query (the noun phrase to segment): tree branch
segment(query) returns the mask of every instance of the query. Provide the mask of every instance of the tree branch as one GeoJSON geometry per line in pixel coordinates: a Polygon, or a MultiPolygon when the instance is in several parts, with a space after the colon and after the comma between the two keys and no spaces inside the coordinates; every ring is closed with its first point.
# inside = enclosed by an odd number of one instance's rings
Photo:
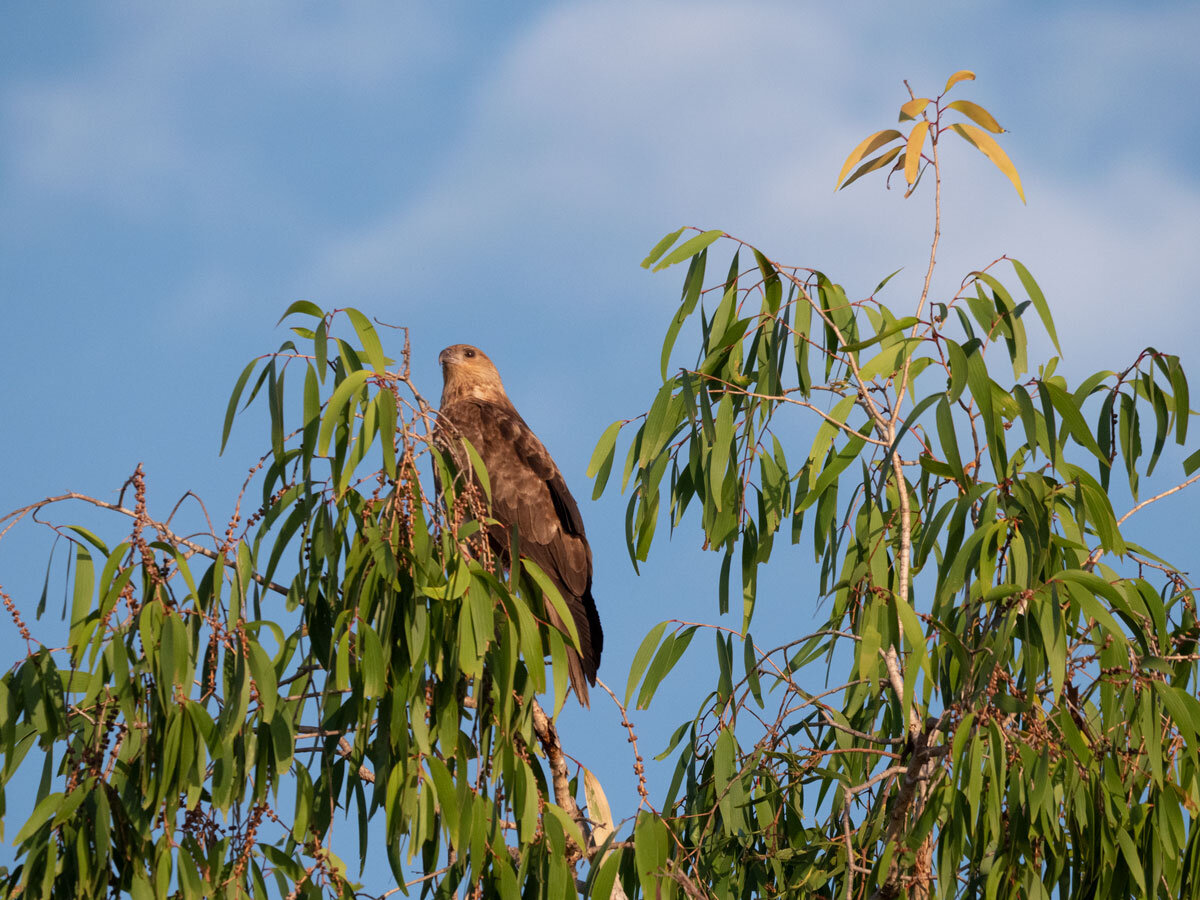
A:
{"type": "MultiPolygon", "coordinates": [[[[135,520],[141,519],[144,524],[154,529],[165,542],[188,549],[193,552],[214,560],[221,558],[221,554],[174,533],[166,524],[140,515],[136,511],[83,494],[74,491],[47,498],[16,510],[1,518],[0,522],[12,519],[0,534],[0,540],[27,514],[36,512],[50,505],[69,500],[77,500],[91,505],[127,516],[135,520]]],[[[268,581],[258,574],[252,574],[252,578],[256,583],[285,596],[289,593],[287,588],[274,582],[268,581]]]]}
{"type": "MultiPolygon", "coordinates": [[[[590,831],[587,820],[580,809],[570,788],[570,780],[568,768],[556,727],[535,697],[531,702],[533,728],[545,753],[551,772],[555,803],[565,811],[580,827],[583,832],[585,841],[589,841],[590,831]]],[[[576,862],[584,857],[587,848],[573,848],[568,847],[568,857],[573,869],[576,862]]]]}

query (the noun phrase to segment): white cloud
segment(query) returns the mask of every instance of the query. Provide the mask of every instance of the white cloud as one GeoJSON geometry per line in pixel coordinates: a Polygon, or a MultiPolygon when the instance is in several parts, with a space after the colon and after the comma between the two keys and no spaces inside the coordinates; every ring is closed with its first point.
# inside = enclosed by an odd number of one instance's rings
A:
{"type": "Polygon", "coordinates": [[[88,199],[131,219],[159,219],[183,208],[184,215],[219,214],[224,207],[239,201],[267,202],[260,185],[266,180],[247,157],[247,143],[277,110],[312,88],[353,98],[394,85],[395,81],[452,52],[451,36],[428,8],[393,10],[384,17],[313,8],[298,16],[293,4],[273,2],[256,4],[213,3],[193,6],[134,4],[97,10],[100,51],[54,77],[10,83],[0,96],[11,190],[88,199]]]}
{"type": "MultiPolygon", "coordinates": [[[[329,241],[306,276],[328,293],[377,293],[413,277],[443,279],[446,260],[512,268],[554,266],[542,256],[563,251],[565,230],[579,230],[579,257],[635,233],[638,251],[679,223],[722,227],[756,241],[785,261],[825,267],[854,291],[865,292],[895,266],[908,266],[887,295],[897,304],[921,277],[930,231],[928,196],[906,201],[871,178],[835,196],[832,180],[845,154],[867,132],[886,125],[903,96],[895,79],[907,74],[916,88],[938,87],[960,58],[957,49],[916,60],[899,40],[880,37],[878,24],[770,2],[749,6],[665,2],[650,4],[578,4],[556,7],[515,41],[480,88],[460,143],[419,197],[402,198],[388,214],[329,241]]],[[[1132,336],[1171,334],[1180,322],[1196,324],[1186,285],[1194,282],[1198,197],[1196,180],[1147,152],[1155,137],[1123,132],[1128,152],[1110,163],[1090,159],[1080,166],[1068,141],[1066,154],[1046,155],[1034,139],[1056,123],[1034,104],[993,110],[1016,129],[1010,148],[1023,174],[1030,205],[1022,206],[1005,178],[965,143],[948,149],[941,287],[953,291],[962,274],[1006,252],[1023,259],[1045,284],[1072,354],[1127,350],[1132,336]],[[1128,299],[1130,293],[1154,295],[1153,305],[1128,299]]],[[[1137,16],[1110,13],[1089,34],[1101,44],[1077,49],[1067,40],[1080,23],[1071,13],[1046,20],[1037,40],[1060,47],[1057,69],[1089,71],[1137,16]]],[[[1004,72],[1002,47],[978,64],[981,81],[963,88],[964,96],[1001,97],[1024,76],[1004,72]]],[[[1110,82],[1096,72],[1093,96],[1076,82],[1078,130],[1096,126],[1110,82]]],[[[627,298],[615,291],[608,302],[623,305],[627,298]]],[[[1175,27],[1159,15],[1153,29],[1175,27]]]]}

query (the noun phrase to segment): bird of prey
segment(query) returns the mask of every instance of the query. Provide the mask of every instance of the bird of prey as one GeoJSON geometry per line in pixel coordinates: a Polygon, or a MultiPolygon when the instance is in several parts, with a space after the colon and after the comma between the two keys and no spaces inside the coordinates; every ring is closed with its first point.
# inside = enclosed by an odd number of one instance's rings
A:
{"type": "MultiPolygon", "coordinates": [[[[484,526],[490,546],[500,559],[508,563],[513,529],[517,531],[519,554],[537,564],[556,585],[573,617],[581,649],[567,648],[570,682],[581,704],[589,707],[588,684],[595,685],[604,637],[592,593],[592,557],[579,509],[553,459],[510,401],[494,363],[480,350],[464,343],[447,347],[439,356],[444,382],[434,439],[436,445],[451,457],[458,472],[471,479],[473,470],[461,439],[466,438],[482,459],[490,482],[493,524],[484,526]]],[[[545,605],[552,624],[561,629],[563,624],[550,603],[545,605]]]]}

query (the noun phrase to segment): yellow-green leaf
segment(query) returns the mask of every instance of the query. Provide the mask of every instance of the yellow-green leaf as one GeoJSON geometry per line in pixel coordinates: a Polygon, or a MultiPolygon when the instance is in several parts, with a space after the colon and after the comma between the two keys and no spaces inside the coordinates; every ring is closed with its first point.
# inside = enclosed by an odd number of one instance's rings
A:
{"type": "Polygon", "coordinates": [[[1008,156],[995,140],[986,132],[976,126],[965,124],[953,124],[952,129],[986,156],[1008,177],[1024,203],[1025,199],[1019,175],[1008,156]]]}
{"type": "Polygon", "coordinates": [[[917,177],[921,156],[922,149],[928,133],[929,125],[928,121],[921,121],[914,126],[908,138],[905,153],[905,178],[907,184],[912,185],[917,177]]]}
{"type": "Polygon", "coordinates": [[[872,134],[864,140],[853,150],[844,163],[835,183],[835,189],[846,186],[841,183],[849,171],[868,154],[884,146],[892,141],[903,137],[902,133],[894,129],[889,129],[872,134]]]}
{"type": "Polygon", "coordinates": [[[686,259],[691,258],[722,236],[724,232],[718,228],[700,233],[686,241],[674,250],[655,266],[652,271],[657,272],[686,259]]]}
{"type": "Polygon", "coordinates": [[[627,683],[624,705],[628,707],[635,689],[652,658],[668,622],[664,620],[650,630],[645,637],[634,656],[627,683]]]}
{"type": "Polygon", "coordinates": [[[900,109],[899,121],[904,121],[914,119],[923,112],[930,102],[930,98],[915,98],[904,103],[900,109]]]}
{"type": "Polygon", "coordinates": [[[566,837],[578,846],[581,851],[587,849],[579,825],[567,815],[563,809],[555,804],[547,803],[544,808],[546,813],[555,819],[561,827],[566,837]]]}
{"type": "Polygon", "coordinates": [[[586,474],[590,478],[595,476],[599,471],[606,458],[612,456],[617,435],[625,421],[617,420],[608,426],[600,438],[589,462],[586,474]]]}
{"type": "Polygon", "coordinates": [[[673,897],[674,883],[664,874],[670,854],[671,840],[669,829],[662,819],[652,813],[639,812],[634,828],[634,845],[635,867],[645,896],[673,897]]]}
{"type": "Polygon", "coordinates": [[[577,628],[572,615],[565,602],[559,589],[536,563],[528,559],[522,559],[522,566],[542,591],[546,599],[547,607],[555,612],[562,623],[555,626],[569,638],[572,646],[576,649],[581,648],[577,628]]]}
{"type": "Polygon", "coordinates": [[[956,84],[961,81],[968,80],[975,80],[975,73],[969,70],[959,70],[950,76],[944,89],[943,93],[947,92],[956,84]]]}
{"type": "Polygon", "coordinates": [[[345,310],[362,344],[364,351],[373,370],[377,372],[384,372],[388,361],[383,351],[381,343],[375,328],[364,314],[352,307],[345,310]]]}
{"type": "Polygon", "coordinates": [[[962,113],[984,128],[994,133],[1000,133],[1004,130],[987,110],[971,101],[959,100],[947,104],[947,108],[955,110],[962,113]]]}
{"type": "Polygon", "coordinates": [[[685,229],[682,227],[677,230],[666,235],[660,240],[641,263],[641,267],[648,268],[662,256],[670,246],[672,246],[685,229]]]}
{"type": "Polygon", "coordinates": [[[330,441],[337,426],[344,409],[351,398],[363,385],[371,373],[363,368],[349,374],[338,386],[331,397],[322,420],[318,437],[318,453],[323,456],[328,454],[330,441]]]}

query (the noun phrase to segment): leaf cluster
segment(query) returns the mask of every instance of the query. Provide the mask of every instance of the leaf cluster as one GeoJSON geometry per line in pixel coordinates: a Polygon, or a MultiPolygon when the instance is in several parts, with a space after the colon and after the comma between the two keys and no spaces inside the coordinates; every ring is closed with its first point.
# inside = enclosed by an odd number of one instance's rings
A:
{"type": "Polygon", "coordinates": [[[355,872],[332,850],[334,824],[347,817],[357,825],[359,872],[380,840],[398,885],[421,870],[421,891],[449,895],[459,886],[516,898],[529,883],[574,884],[574,864],[587,844],[579,822],[558,805],[545,757],[554,725],[535,726],[536,695],[550,692],[560,706],[567,692],[566,635],[546,625],[542,574],[520,565],[501,571],[480,535],[488,500],[457,474],[431,443],[433,412],[408,381],[407,366],[387,357],[375,325],[355,309],[328,313],[301,301],[288,310],[294,336],[273,353],[249,363],[236,381],[222,435],[224,444],[239,410],[265,399],[271,449],[253,468],[237,507],[252,492],[259,507],[245,521],[235,511],[224,534],[182,539],[147,513],[141,470],[132,479],[137,498],[130,537],[112,548],[85,529],[59,529],[73,547],[74,583],[68,646],[56,651],[32,641],[30,654],[0,679],[0,748],[5,786],[40,763],[37,806],[13,836],[20,862],[6,876],[6,895],[28,897],[354,896],[355,872]]]}
{"type": "MultiPolygon", "coordinates": [[[[740,629],[715,628],[717,683],[662,756],[676,759],[675,777],[656,822],[665,895],[690,895],[697,884],[716,896],[820,895],[825,896],[1194,896],[1200,881],[1200,713],[1195,595],[1185,573],[1121,531],[1130,514],[1196,480],[1200,451],[1183,460],[1183,481],[1119,517],[1112,505],[1112,470],[1120,470],[1135,503],[1170,441],[1186,445],[1190,415],[1188,382],[1177,357],[1148,347],[1124,370],[1098,372],[1073,385],[1059,373],[1057,356],[1030,372],[1026,326],[1032,312],[1057,349],[1058,337],[1046,298],[1026,266],[1005,256],[967,274],[953,294],[932,290],[937,224],[924,291],[905,311],[880,302],[889,279],[858,301],[821,271],[784,265],[722,231],[672,232],[654,247],[643,266],[687,265],[680,302],[663,342],[660,387],[642,418],[614,423],[601,439],[591,466],[600,493],[613,475],[620,435],[628,436],[620,487],[629,493],[626,541],[635,564],[646,559],[663,519],[673,531],[695,520],[704,547],[723,554],[716,609],[724,615],[741,586],[740,629]],[[764,596],[759,568],[802,542],[815,553],[814,585],[764,596]],[[768,602],[774,630],[782,612],[823,608],[826,616],[774,647],[755,645],[750,629],[768,602]],[[671,372],[679,337],[690,324],[695,356],[671,372]],[[708,277],[710,255],[722,240],[731,245],[729,266],[708,277]]],[[[971,103],[937,98],[905,102],[901,119],[918,120],[904,143],[849,170],[902,134],[877,132],[853,151],[837,181],[843,185],[896,159],[911,188],[919,179],[922,146],[949,130],[969,138],[981,127],[999,133],[991,115],[971,103]],[[978,126],[943,124],[952,109],[978,126]]],[[[649,634],[634,660],[626,698],[648,706],[700,627],[665,621],[649,634]]],[[[1020,187],[1007,155],[977,137],[974,142],[1020,187]]]]}

